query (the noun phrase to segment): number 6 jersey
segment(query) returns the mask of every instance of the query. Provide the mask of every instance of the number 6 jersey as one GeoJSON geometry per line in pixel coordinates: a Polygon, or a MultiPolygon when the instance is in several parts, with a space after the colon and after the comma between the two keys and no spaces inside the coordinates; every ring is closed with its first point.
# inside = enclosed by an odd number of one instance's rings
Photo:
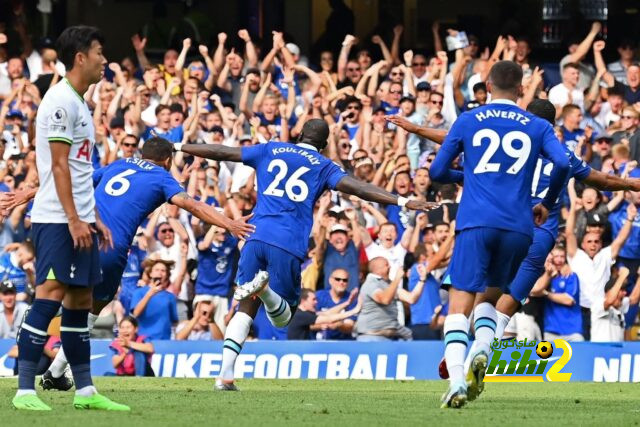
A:
{"type": "Polygon", "coordinates": [[[68,219],[58,197],[53,176],[50,144],[55,143],[69,144],[71,146],[68,159],[74,203],[80,220],[91,223],[95,221],[94,207],[95,207],[92,178],[93,169],[91,155],[95,140],[95,132],[92,116],[82,96],[75,91],[65,77],[46,93],[37,111],[36,124],[36,159],[40,186],[35,198],[31,215],[33,223],[67,223],[68,219]]]}
{"type": "Polygon", "coordinates": [[[464,151],[464,189],[457,215],[456,230],[478,227],[489,227],[519,232],[531,236],[533,235],[533,218],[531,206],[531,187],[539,155],[549,158],[555,166],[551,172],[549,187],[543,203],[550,209],[556,201],[563,185],[569,166],[567,157],[550,124],[546,121],[521,109],[512,101],[500,99],[464,113],[455,121],[433,163],[431,169],[433,181],[459,181],[461,176],[447,170],[450,164],[460,153],[464,151]]]}
{"type": "Polygon", "coordinates": [[[136,158],[128,158],[119,160],[94,172],[93,179],[97,208],[103,222],[108,226],[112,233],[115,249],[128,250],[138,227],[148,215],[164,203],[169,201],[173,196],[184,191],[182,187],[166,169],[151,162],[136,158]]]}
{"type": "Polygon", "coordinates": [[[313,222],[313,209],[316,201],[327,188],[334,189],[338,183],[346,174],[340,167],[322,155],[311,145],[300,143],[296,145],[290,143],[271,142],[242,149],[242,162],[256,170],[257,184],[257,202],[253,217],[250,222],[256,226],[256,230],[248,240],[258,240],[280,248],[302,259],[306,256],[309,238],[313,222]]]}

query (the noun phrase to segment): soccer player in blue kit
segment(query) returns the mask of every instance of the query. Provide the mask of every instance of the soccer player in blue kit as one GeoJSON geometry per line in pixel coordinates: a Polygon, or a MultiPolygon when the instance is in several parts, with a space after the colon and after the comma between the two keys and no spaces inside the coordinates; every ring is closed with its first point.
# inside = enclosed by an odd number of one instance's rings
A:
{"type": "Polygon", "coordinates": [[[343,170],[319,152],[326,147],[329,134],[328,125],[321,119],[311,119],[305,123],[296,144],[275,142],[240,148],[209,144],[175,144],[176,149],[189,154],[210,159],[241,162],[256,169],[258,199],[251,222],[258,228],[250,237],[241,252],[236,280],[239,285],[233,297],[240,301],[239,307],[227,327],[225,335],[221,373],[216,382],[216,390],[238,390],[234,384],[234,365],[260,304],[264,304],[269,320],[279,328],[288,324],[298,304],[301,290],[301,264],[307,252],[308,242],[313,220],[313,208],[318,198],[328,189],[333,189],[371,201],[389,205],[399,205],[415,210],[428,210],[434,208],[436,204],[399,197],[371,184],[349,177],[343,170]]]}
{"type": "Polygon", "coordinates": [[[558,198],[569,169],[569,162],[549,123],[517,107],[515,102],[522,90],[522,68],[512,61],[500,61],[491,68],[487,85],[492,95],[491,103],[461,114],[452,126],[431,167],[432,180],[442,182],[464,182],[464,189],[456,220],[456,244],[444,283],[451,285],[449,297],[449,311],[444,323],[445,345],[445,357],[450,376],[450,385],[442,400],[442,407],[460,408],[467,402],[467,386],[464,373],[464,362],[468,344],[469,317],[473,309],[477,351],[472,356],[470,368],[476,378],[482,376],[486,368],[491,343],[494,339],[497,320],[495,307],[500,291],[511,283],[532,242],[534,223],[542,224],[558,198]],[[551,172],[549,189],[540,204],[531,209],[531,185],[540,153],[555,164],[551,172]],[[448,169],[451,162],[464,151],[464,173],[448,169]],[[474,306],[477,294],[483,302],[474,306]]]}
{"type": "MultiPolygon", "coordinates": [[[[128,253],[136,231],[145,218],[166,201],[186,210],[203,221],[227,229],[236,237],[245,238],[256,228],[245,222],[250,216],[235,221],[221,214],[213,207],[190,197],[169,171],[173,155],[173,144],[163,138],[155,137],[145,141],[142,150],[142,158],[130,158],[122,159],[93,172],[94,191],[97,209],[103,221],[112,232],[114,247],[100,254],[100,267],[103,273],[103,280],[93,288],[93,307],[89,316],[89,330],[100,312],[115,297],[127,262],[128,253]]],[[[48,371],[43,375],[41,383],[44,389],[68,390],[74,384],[63,374],[67,365],[64,345],[58,353],[48,371]]],[[[36,190],[5,196],[0,204],[3,209],[12,207],[26,202],[34,195],[36,190]],[[8,199],[11,203],[5,208],[8,199]]]]}
{"type": "MultiPolygon", "coordinates": [[[[496,304],[497,316],[497,322],[495,337],[501,340],[505,329],[510,319],[519,309],[522,302],[528,295],[543,271],[546,258],[553,247],[558,233],[558,223],[560,211],[560,204],[556,203],[550,212],[548,217],[544,224],[535,227],[533,240],[526,257],[522,262],[514,279],[509,286],[508,293],[503,293],[496,304]]],[[[640,191],[640,178],[622,178],[618,176],[603,173],[590,167],[563,145],[571,166],[569,177],[573,177],[585,184],[600,190],[618,191],[623,190],[640,191]]],[[[532,205],[539,203],[548,190],[551,171],[554,165],[547,159],[540,157],[537,163],[531,188],[532,194],[532,205]]],[[[410,132],[430,139],[437,143],[441,143],[446,136],[446,132],[436,129],[417,127],[400,116],[390,116],[388,120],[410,132]]],[[[527,111],[553,124],[555,120],[555,107],[548,100],[534,99],[527,107],[527,111]]],[[[483,391],[482,383],[467,377],[467,384],[477,384],[477,388],[471,388],[467,396],[470,401],[483,391]]],[[[465,371],[469,372],[470,357],[475,351],[477,347],[474,341],[465,364],[465,371]]],[[[444,358],[439,369],[446,369],[444,358]]]]}

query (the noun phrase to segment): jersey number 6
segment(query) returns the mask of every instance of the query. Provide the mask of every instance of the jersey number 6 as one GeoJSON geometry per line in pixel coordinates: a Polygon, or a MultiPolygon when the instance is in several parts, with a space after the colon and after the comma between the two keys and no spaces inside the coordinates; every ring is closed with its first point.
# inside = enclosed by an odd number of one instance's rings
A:
{"type": "Polygon", "coordinates": [[[105,192],[109,195],[117,197],[122,195],[127,192],[130,186],[130,181],[124,178],[137,172],[136,170],[128,169],[114,176],[106,183],[105,188],[105,192]],[[116,188],[115,187],[116,183],[120,185],[116,188]]]}
{"type": "Polygon", "coordinates": [[[510,157],[517,159],[515,163],[507,169],[507,173],[512,174],[517,174],[525,165],[531,150],[531,141],[528,135],[520,131],[511,131],[505,134],[501,139],[497,132],[491,129],[482,129],[475,133],[472,140],[473,147],[480,147],[484,139],[489,139],[489,145],[476,166],[474,170],[475,174],[490,172],[499,172],[501,165],[500,163],[490,163],[491,159],[501,145],[504,152],[510,157]],[[516,139],[522,143],[521,148],[514,148],[513,143],[516,139]]]}
{"type": "Polygon", "coordinates": [[[294,172],[287,180],[285,183],[284,190],[277,188],[282,180],[287,176],[288,168],[286,162],[281,159],[274,159],[268,164],[267,172],[271,173],[275,168],[279,169],[271,183],[262,194],[279,197],[283,197],[286,191],[287,197],[293,201],[298,202],[302,202],[307,198],[309,191],[307,184],[299,178],[311,169],[306,167],[301,167],[294,172]],[[294,190],[299,189],[298,192],[294,190]]]}

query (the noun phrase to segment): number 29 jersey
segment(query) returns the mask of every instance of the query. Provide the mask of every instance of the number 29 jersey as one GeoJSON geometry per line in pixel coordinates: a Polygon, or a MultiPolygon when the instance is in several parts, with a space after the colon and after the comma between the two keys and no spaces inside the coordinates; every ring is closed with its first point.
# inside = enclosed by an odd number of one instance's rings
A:
{"type": "Polygon", "coordinates": [[[151,162],[136,158],[128,158],[119,160],[94,172],[93,178],[95,189],[96,205],[101,218],[111,231],[116,250],[128,250],[138,227],[148,215],[164,203],[169,201],[174,195],[184,191],[182,187],[173,177],[170,173],[163,168],[151,162]]]}
{"type": "Polygon", "coordinates": [[[242,162],[256,170],[257,184],[257,200],[253,218],[249,221],[256,226],[256,230],[248,240],[257,240],[280,248],[301,259],[306,257],[308,242],[313,222],[313,209],[316,201],[326,189],[335,189],[338,182],[347,175],[340,167],[322,155],[312,145],[274,142],[242,148],[242,162]]]}
{"type": "Polygon", "coordinates": [[[546,121],[519,108],[515,103],[505,100],[494,100],[493,102],[464,113],[454,123],[448,134],[438,155],[452,159],[464,151],[464,188],[457,216],[457,230],[479,227],[489,227],[519,232],[529,236],[533,236],[533,216],[531,206],[531,186],[539,155],[549,158],[555,162],[566,162],[566,156],[550,124],[546,121]]]}

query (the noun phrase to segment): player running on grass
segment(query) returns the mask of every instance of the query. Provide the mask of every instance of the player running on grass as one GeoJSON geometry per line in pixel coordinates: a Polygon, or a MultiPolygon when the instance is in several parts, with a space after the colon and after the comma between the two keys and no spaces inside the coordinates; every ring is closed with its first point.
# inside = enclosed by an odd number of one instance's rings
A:
{"type": "Polygon", "coordinates": [[[521,262],[525,257],[533,238],[534,214],[537,224],[543,223],[559,195],[569,169],[569,162],[549,123],[517,107],[515,102],[521,90],[522,68],[512,61],[500,61],[491,68],[487,85],[492,95],[492,103],[462,114],[452,126],[430,169],[433,181],[445,182],[464,182],[465,186],[457,216],[457,231],[456,244],[444,283],[451,286],[449,297],[449,311],[444,323],[445,343],[445,356],[450,376],[450,385],[442,400],[442,407],[462,407],[467,401],[467,386],[463,367],[468,345],[469,317],[473,309],[477,350],[472,356],[471,369],[476,379],[483,374],[487,366],[490,343],[494,340],[497,318],[495,307],[499,293],[492,290],[507,287],[513,279],[521,262]],[[549,189],[542,202],[531,209],[531,185],[540,153],[550,158],[555,166],[551,172],[549,189]],[[451,163],[463,151],[465,164],[464,173],[448,169],[451,163]],[[484,294],[479,297],[483,302],[474,307],[475,294],[484,294]]]}
{"type": "MultiPolygon", "coordinates": [[[[93,305],[88,322],[90,331],[101,310],[112,301],[118,289],[127,261],[127,256],[136,231],[145,218],[165,202],[171,203],[189,212],[196,217],[206,222],[227,229],[236,237],[244,238],[255,230],[255,226],[245,223],[249,216],[237,221],[226,217],[207,204],[191,198],[169,172],[173,154],[173,144],[163,138],[155,137],[145,141],[142,150],[142,159],[133,158],[121,159],[94,172],[93,179],[97,209],[104,222],[112,232],[114,247],[100,256],[100,267],[103,273],[103,280],[93,288],[93,305]]],[[[64,374],[67,364],[67,348],[63,345],[51,365],[42,378],[41,384],[44,389],[68,390],[73,384],[64,374]]],[[[0,209],[8,209],[28,201],[32,196],[35,190],[4,195],[0,195],[0,209]]]]}
{"type": "Polygon", "coordinates": [[[257,231],[251,235],[241,252],[236,282],[240,284],[233,297],[240,301],[239,307],[228,325],[225,335],[221,373],[216,382],[216,390],[237,390],[234,384],[234,364],[248,335],[250,327],[261,303],[263,303],[271,323],[278,327],[287,326],[298,304],[301,288],[301,264],[307,252],[308,242],[313,220],[313,209],[317,200],[326,189],[333,189],[374,202],[404,206],[416,210],[428,210],[434,208],[436,204],[399,197],[371,184],[349,177],[343,170],[319,152],[326,147],[330,129],[323,120],[313,119],[306,122],[296,144],[277,142],[271,142],[250,147],[238,148],[207,144],[176,144],[176,148],[186,153],[210,159],[242,162],[256,169],[258,198],[251,223],[256,225],[257,231]]]}
{"type": "MultiPolygon", "coordinates": [[[[509,292],[501,295],[496,306],[498,320],[495,334],[496,338],[501,339],[505,328],[511,318],[518,310],[522,301],[527,298],[536,281],[544,270],[544,264],[547,256],[553,247],[558,233],[558,224],[560,209],[560,204],[556,202],[544,224],[535,227],[533,240],[526,257],[521,264],[515,277],[509,287],[509,292]]],[[[565,145],[564,150],[569,158],[571,169],[569,175],[592,187],[602,190],[627,190],[640,191],[640,178],[630,178],[624,179],[618,176],[606,174],[591,168],[573,154],[565,145]]],[[[544,158],[540,156],[532,184],[532,203],[537,205],[549,187],[549,179],[553,164],[544,158]]],[[[408,131],[430,139],[440,144],[446,136],[446,131],[420,127],[399,116],[390,116],[387,120],[408,131]]],[[[527,111],[554,124],[555,118],[555,107],[547,100],[537,99],[528,104],[527,111]]],[[[469,390],[468,398],[472,400],[483,391],[483,382],[470,382],[476,385],[469,390]]],[[[476,345],[474,341],[468,355],[474,354],[476,345]]],[[[469,356],[465,363],[465,371],[469,368],[470,360],[469,356]]]]}

